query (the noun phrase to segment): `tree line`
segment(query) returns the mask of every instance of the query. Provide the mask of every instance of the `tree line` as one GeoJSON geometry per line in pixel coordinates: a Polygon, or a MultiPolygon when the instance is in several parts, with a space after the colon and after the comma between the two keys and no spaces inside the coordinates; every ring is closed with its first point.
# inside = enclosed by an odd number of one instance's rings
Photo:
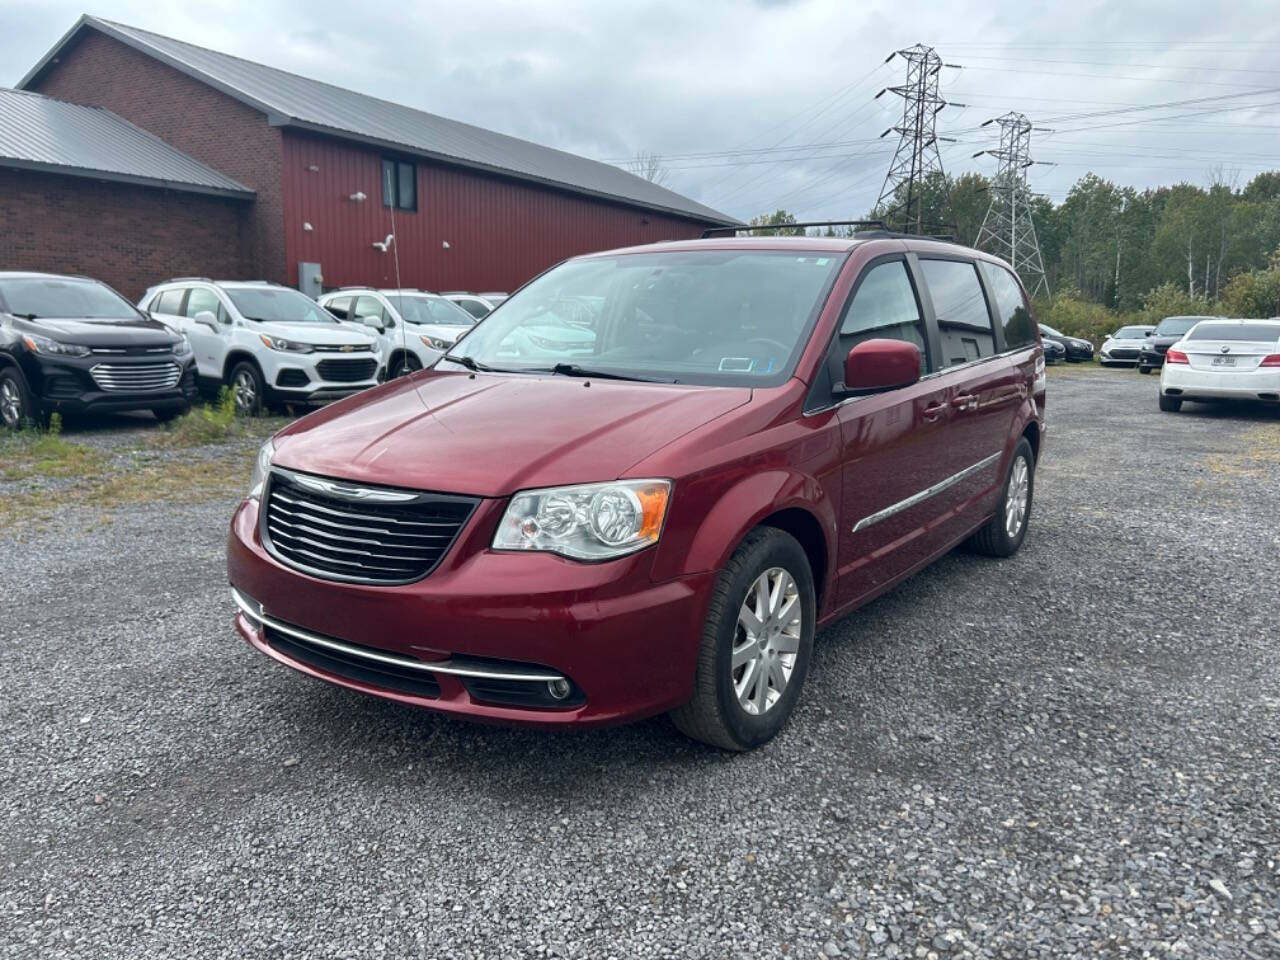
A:
{"type": "MultiPolygon", "coordinates": [[[[1036,304],[1041,321],[1073,334],[1098,339],[1122,323],[1154,321],[1176,313],[1264,317],[1280,315],[1280,171],[1260,173],[1241,186],[1219,172],[1205,187],[1186,183],[1142,189],[1120,186],[1091,172],[1076,182],[1059,205],[1040,195],[1028,197],[1051,293],[1036,304]]],[[[934,175],[919,186],[924,221],[952,224],[956,241],[973,245],[990,203],[990,179],[968,172],[957,177],[934,175]]],[[[797,219],[786,210],[753,218],[752,225],[775,226],[777,234],[804,232],[785,225],[797,219]]],[[[893,221],[894,206],[870,210],[865,219],[893,221]]],[[[827,228],[831,236],[849,232],[827,228]]]]}

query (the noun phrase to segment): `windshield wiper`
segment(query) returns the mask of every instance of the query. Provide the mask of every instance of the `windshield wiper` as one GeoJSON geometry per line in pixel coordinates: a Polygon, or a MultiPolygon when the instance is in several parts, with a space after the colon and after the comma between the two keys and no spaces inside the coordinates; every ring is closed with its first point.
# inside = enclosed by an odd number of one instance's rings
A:
{"type": "Polygon", "coordinates": [[[570,363],[557,363],[550,368],[549,373],[575,377],[620,380],[638,382],[675,383],[675,379],[665,378],[652,378],[591,369],[570,363]]]}
{"type": "Polygon", "coordinates": [[[462,366],[474,372],[515,372],[498,369],[475,360],[471,357],[466,355],[456,356],[447,353],[441,358],[462,366]]]}
{"type": "Polygon", "coordinates": [[[36,313],[14,313],[10,315],[20,319],[31,321],[41,318],[36,313]]]}

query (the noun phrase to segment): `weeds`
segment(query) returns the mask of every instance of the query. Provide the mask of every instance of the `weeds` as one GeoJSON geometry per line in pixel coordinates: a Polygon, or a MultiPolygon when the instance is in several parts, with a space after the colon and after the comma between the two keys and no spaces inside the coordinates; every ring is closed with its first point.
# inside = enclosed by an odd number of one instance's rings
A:
{"type": "Polygon", "coordinates": [[[237,419],[234,388],[222,387],[216,404],[199,406],[172,423],[159,440],[160,445],[176,447],[193,447],[227,441],[240,434],[240,425],[237,419]]]}
{"type": "Polygon", "coordinates": [[[82,476],[98,470],[106,459],[104,452],[94,448],[69,442],[61,436],[62,425],[60,415],[54,412],[46,429],[32,427],[0,436],[0,474],[6,481],[16,481],[36,477],[56,479],[82,476]]]}

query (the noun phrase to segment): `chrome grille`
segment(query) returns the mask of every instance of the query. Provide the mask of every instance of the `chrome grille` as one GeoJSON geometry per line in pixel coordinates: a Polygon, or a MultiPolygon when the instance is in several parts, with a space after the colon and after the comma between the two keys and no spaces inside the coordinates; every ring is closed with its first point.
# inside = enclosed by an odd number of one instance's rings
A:
{"type": "Polygon", "coordinates": [[[431,572],[452,544],[479,501],[470,498],[383,487],[369,487],[276,469],[272,471],[265,491],[260,530],[266,547],[283,563],[320,578],[362,583],[395,584],[417,581],[431,572]]]}
{"type": "Polygon", "coordinates": [[[103,391],[136,393],[161,391],[176,388],[182,374],[182,368],[174,362],[154,363],[127,364],[107,363],[97,364],[90,369],[90,376],[103,391]]]}
{"type": "Polygon", "coordinates": [[[317,370],[324,381],[348,383],[374,379],[377,369],[377,360],[372,357],[362,359],[327,359],[320,361],[317,365],[317,370]]]}

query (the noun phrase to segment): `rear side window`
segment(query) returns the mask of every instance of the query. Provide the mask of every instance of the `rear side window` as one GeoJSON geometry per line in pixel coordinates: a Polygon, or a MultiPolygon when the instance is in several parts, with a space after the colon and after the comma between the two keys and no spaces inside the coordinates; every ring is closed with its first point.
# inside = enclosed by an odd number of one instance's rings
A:
{"type": "Polygon", "coordinates": [[[1275,342],[1280,339],[1280,325],[1244,323],[1240,324],[1222,324],[1200,325],[1193,329],[1185,338],[1190,341],[1201,341],[1205,340],[1222,341],[1275,342]]]}
{"type": "Polygon", "coordinates": [[[868,339],[893,339],[913,343],[921,350],[923,373],[927,371],[927,355],[922,312],[904,260],[876,264],[864,275],[849,305],[840,327],[840,355],[841,359],[855,345],[868,339]]]}
{"type": "Polygon", "coordinates": [[[998,318],[1003,327],[1006,349],[1014,349],[1030,346],[1036,342],[1036,326],[1020,285],[1009,271],[1002,267],[983,261],[980,265],[994,297],[998,318]]]}
{"type": "Polygon", "coordinates": [[[183,287],[163,291],[153,304],[152,309],[160,313],[177,316],[182,316],[182,302],[186,291],[183,287]]]}
{"type": "Polygon", "coordinates": [[[490,311],[480,301],[469,299],[462,299],[455,302],[477,319],[481,319],[487,315],[490,311]]]}
{"type": "Polygon", "coordinates": [[[920,263],[934,306],[939,328],[942,353],[942,366],[953,366],[992,356],[995,351],[993,328],[984,293],[974,264],[970,262],[922,259],[920,263]]]}
{"type": "Polygon", "coordinates": [[[325,304],[326,309],[334,316],[341,320],[346,320],[349,318],[350,310],[353,298],[349,296],[333,298],[325,304]]]}

